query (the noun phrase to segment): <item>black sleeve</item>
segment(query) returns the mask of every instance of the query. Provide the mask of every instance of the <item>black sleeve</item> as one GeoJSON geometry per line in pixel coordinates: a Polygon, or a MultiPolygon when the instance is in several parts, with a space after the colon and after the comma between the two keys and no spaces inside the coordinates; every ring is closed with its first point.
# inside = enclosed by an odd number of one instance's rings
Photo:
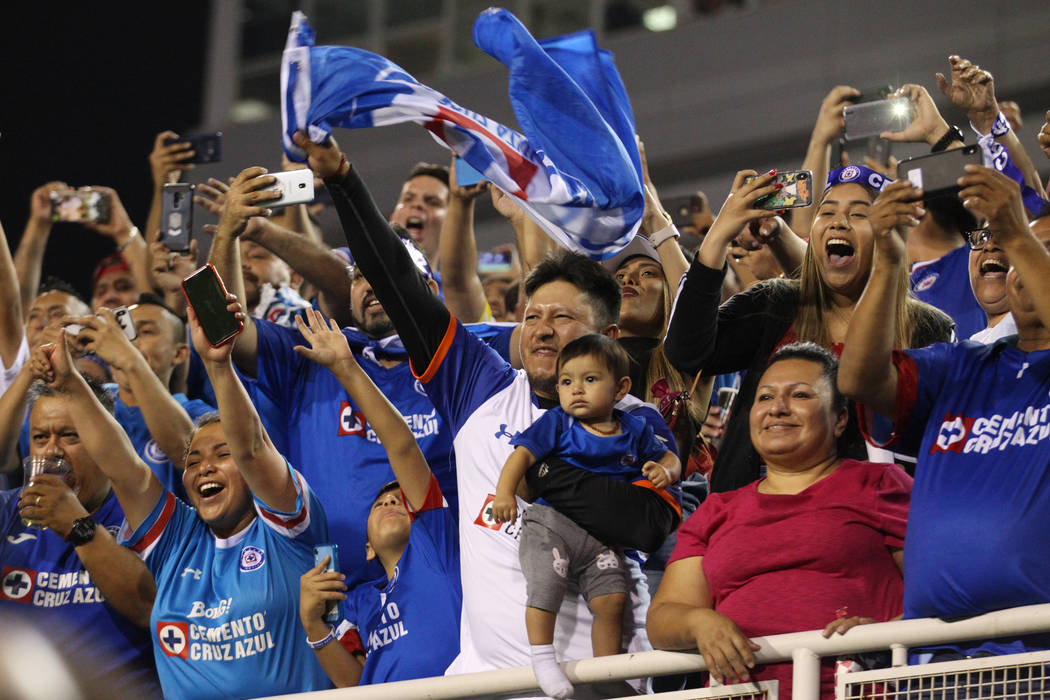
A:
{"type": "Polygon", "coordinates": [[[771,289],[766,282],[734,295],[720,307],[722,284],[727,269],[716,270],[708,267],[694,257],[676,300],[666,334],[664,348],[668,358],[676,369],[686,374],[701,372],[706,376],[724,374],[747,369],[752,362],[767,322],[771,319],[770,296],[771,289]]]}
{"type": "Polygon", "coordinates": [[[450,324],[451,315],[440,299],[430,288],[425,277],[416,266],[400,238],[392,229],[375,204],[367,188],[353,166],[344,179],[327,183],[354,261],[370,284],[376,296],[393,323],[408,353],[413,369],[424,373],[433,358],[450,324]]]}

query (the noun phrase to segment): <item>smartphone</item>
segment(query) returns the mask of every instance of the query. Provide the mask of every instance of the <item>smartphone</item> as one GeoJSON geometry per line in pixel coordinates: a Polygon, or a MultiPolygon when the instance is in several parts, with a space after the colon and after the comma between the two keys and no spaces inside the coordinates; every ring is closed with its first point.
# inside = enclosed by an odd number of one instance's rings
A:
{"type": "MultiPolygon", "coordinates": [[[[318,566],[327,555],[330,559],[324,570],[326,572],[339,571],[338,548],[338,544],[320,544],[315,546],[313,550],[314,556],[314,566],[318,566]]],[[[342,618],[342,610],[338,600],[326,601],[325,611],[323,618],[325,622],[333,625],[339,622],[342,618]]]]}
{"type": "Polygon", "coordinates": [[[108,221],[110,216],[110,202],[108,194],[101,192],[89,190],[66,190],[51,192],[49,196],[51,205],[51,221],[56,222],[93,222],[104,223],[108,221]]]}
{"type": "Polygon", "coordinates": [[[907,178],[914,186],[924,189],[924,197],[956,192],[960,189],[956,181],[965,174],[964,166],[968,164],[982,165],[983,161],[982,153],[977,143],[956,149],[910,158],[899,163],[897,173],[898,179],[907,178]]]}
{"type": "Polygon", "coordinates": [[[170,137],[165,140],[165,145],[187,142],[191,143],[195,156],[184,162],[202,164],[220,162],[222,158],[222,131],[217,132],[197,134],[180,137],[170,137]]]}
{"type": "Polygon", "coordinates": [[[189,251],[192,234],[193,206],[193,196],[194,186],[186,183],[168,183],[163,185],[162,192],[161,242],[170,250],[178,252],[185,252],[189,251]]]}
{"type": "Polygon", "coordinates": [[[878,135],[884,132],[898,132],[904,130],[914,118],[915,112],[910,99],[903,97],[849,105],[843,109],[845,125],[845,140],[852,141],[878,135]]]}
{"type": "Polygon", "coordinates": [[[186,297],[201,325],[205,335],[212,347],[218,347],[232,339],[243,330],[243,322],[227,310],[226,289],[214,266],[209,263],[195,271],[183,280],[182,285],[186,297]]]}
{"type": "Polygon", "coordinates": [[[128,340],[133,342],[137,337],[137,330],[128,308],[124,306],[113,309],[114,316],[128,340]]]}
{"type": "Polygon", "coordinates": [[[272,173],[276,180],[272,187],[281,189],[282,195],[279,199],[261,203],[261,206],[273,209],[297,204],[308,203],[314,199],[314,187],[313,172],[308,169],[299,169],[272,173]]]}
{"type": "Polygon", "coordinates": [[[455,158],[456,184],[461,187],[466,187],[474,185],[486,179],[483,173],[479,171],[462,158],[455,158]]]}
{"type": "Polygon", "coordinates": [[[722,409],[723,417],[731,411],[732,407],[738,393],[738,389],[731,387],[723,387],[718,390],[716,399],[717,405],[722,409]]]}
{"type": "MultiPolygon", "coordinates": [[[[755,204],[757,208],[773,211],[784,209],[806,207],[811,205],[813,201],[812,172],[807,170],[777,172],[771,184],[779,184],[783,185],[781,190],[756,200],[755,204]]],[[[755,177],[748,177],[745,182],[750,182],[755,177]]]]}
{"type": "Polygon", "coordinates": [[[513,264],[512,255],[510,251],[504,250],[505,251],[494,252],[488,251],[481,253],[478,263],[478,272],[481,274],[493,274],[510,272],[513,264]]]}

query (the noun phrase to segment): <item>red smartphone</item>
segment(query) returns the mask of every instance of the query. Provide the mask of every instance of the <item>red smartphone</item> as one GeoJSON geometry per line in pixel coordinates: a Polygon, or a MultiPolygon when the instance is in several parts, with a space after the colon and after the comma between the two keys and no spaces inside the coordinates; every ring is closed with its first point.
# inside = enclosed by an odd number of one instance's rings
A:
{"type": "Polygon", "coordinates": [[[231,340],[243,330],[243,322],[227,309],[227,291],[219,275],[213,265],[208,263],[185,278],[182,283],[184,293],[197,318],[208,341],[212,347],[218,347],[231,340]]]}

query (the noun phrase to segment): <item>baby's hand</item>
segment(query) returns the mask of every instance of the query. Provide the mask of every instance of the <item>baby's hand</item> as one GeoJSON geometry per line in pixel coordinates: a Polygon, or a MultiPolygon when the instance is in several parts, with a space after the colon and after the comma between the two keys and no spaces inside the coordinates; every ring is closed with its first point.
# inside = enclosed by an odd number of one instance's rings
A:
{"type": "Polygon", "coordinates": [[[642,469],[643,474],[658,488],[665,488],[673,483],[670,472],[664,466],[657,462],[651,460],[646,462],[642,469]]]}
{"type": "Polygon", "coordinates": [[[515,520],[517,516],[516,501],[514,495],[497,494],[492,504],[492,514],[494,519],[498,522],[510,522],[515,520]]]}

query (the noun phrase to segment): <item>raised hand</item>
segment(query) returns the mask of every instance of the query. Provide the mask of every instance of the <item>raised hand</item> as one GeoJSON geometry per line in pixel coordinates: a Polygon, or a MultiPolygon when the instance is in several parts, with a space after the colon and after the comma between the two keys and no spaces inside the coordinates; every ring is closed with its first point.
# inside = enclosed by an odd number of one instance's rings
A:
{"type": "Polygon", "coordinates": [[[473,185],[462,187],[457,184],[456,175],[456,158],[454,155],[450,164],[449,177],[449,190],[450,196],[464,201],[472,201],[489,190],[490,184],[486,181],[481,181],[473,185]]]}
{"type": "Polygon", "coordinates": [[[853,100],[861,95],[860,91],[848,86],[840,85],[832,89],[822,101],[814,127],[812,139],[817,142],[825,144],[830,144],[840,137],[844,130],[844,110],[846,106],[853,104],[853,100]]]}
{"type": "Polygon", "coordinates": [[[191,273],[197,266],[197,241],[194,239],[190,241],[189,251],[185,254],[169,250],[160,240],[161,234],[159,229],[154,234],[148,248],[148,261],[154,285],[166,293],[178,292],[181,288],[181,281],[191,273]]]}
{"type": "Polygon", "coordinates": [[[178,182],[182,172],[195,168],[194,164],[185,162],[195,155],[191,143],[177,141],[167,146],[165,142],[169,139],[178,138],[178,133],[168,130],[160,133],[155,137],[153,149],[149,155],[149,161],[153,180],[155,188],[159,190],[164,184],[178,182]]]}
{"type": "Polygon", "coordinates": [[[56,191],[62,191],[71,189],[66,183],[59,181],[53,181],[34,189],[30,199],[30,224],[42,227],[51,227],[51,206],[50,193],[56,191]]]}
{"type": "MultiPolygon", "coordinates": [[[[192,305],[187,305],[188,324],[190,328],[192,342],[199,356],[206,362],[217,364],[229,363],[236,337],[216,347],[212,347],[203,330],[198,319],[195,314],[192,305]]],[[[242,307],[237,298],[234,294],[227,293],[226,298],[228,311],[232,312],[241,322],[245,317],[242,307]]]]}
{"type": "Polygon", "coordinates": [[[994,238],[1000,244],[1011,237],[1028,234],[1028,222],[1019,186],[1017,182],[993,169],[972,164],[965,166],[966,174],[957,181],[961,188],[958,195],[964,206],[978,217],[987,220],[994,238]]]}
{"type": "Polygon", "coordinates": [[[83,222],[85,226],[100,234],[110,238],[119,245],[126,242],[133,228],[133,224],[122,203],[117,193],[113,188],[100,186],[91,186],[83,189],[102,193],[109,197],[110,214],[107,222],[83,222]]]}
{"type": "Polygon", "coordinates": [[[253,166],[243,170],[234,178],[225,194],[225,200],[221,208],[221,216],[216,235],[224,234],[236,237],[244,233],[251,217],[267,217],[273,214],[271,210],[261,205],[280,198],[281,194],[280,189],[267,189],[275,182],[275,178],[267,173],[267,169],[257,166],[253,166]]]}
{"type": "Polygon", "coordinates": [[[977,129],[984,133],[989,133],[999,110],[994,91],[994,80],[992,74],[969,61],[956,55],[951,55],[948,59],[950,66],[950,81],[941,73],[936,74],[938,88],[952,103],[955,107],[964,112],[977,129]]]}
{"type": "Polygon", "coordinates": [[[900,228],[917,226],[926,212],[921,205],[922,190],[915,188],[908,180],[898,180],[885,187],[873,203],[869,215],[869,220],[875,239],[876,249],[889,260],[894,263],[898,263],[905,258],[905,247],[900,228]]]}
{"type": "Polygon", "coordinates": [[[322,314],[310,307],[303,312],[308,319],[305,323],[301,315],[296,317],[296,325],[310,347],[295,346],[294,350],[304,357],[331,370],[343,364],[356,365],[345,336],[344,336],[335,320],[326,320],[322,314]]]}
{"type": "Polygon", "coordinates": [[[310,167],[316,175],[326,180],[344,177],[349,171],[349,163],[345,155],[339,148],[333,136],[330,135],[325,143],[319,144],[310,140],[306,132],[298,131],[293,136],[293,142],[307,153],[308,161],[310,167]]]}
{"type": "Polygon", "coordinates": [[[924,87],[914,84],[905,84],[894,93],[892,97],[906,97],[911,100],[915,112],[915,116],[911,123],[903,130],[899,132],[881,132],[880,137],[890,141],[899,142],[925,142],[932,146],[947,132],[949,127],[939,112],[928,92],[924,87]]]}
{"type": "Polygon", "coordinates": [[[300,579],[300,602],[299,609],[300,619],[309,638],[316,641],[324,637],[328,632],[328,627],[323,618],[328,601],[346,601],[345,575],[337,571],[324,571],[330,562],[330,556],[326,556],[323,560],[303,574],[300,579]]]}
{"type": "Polygon", "coordinates": [[[76,323],[82,327],[77,337],[78,344],[86,351],[95,354],[115,369],[126,369],[141,355],[124,333],[110,309],[102,308],[96,315],[63,319],[63,323],[76,323]]]}
{"type": "Polygon", "coordinates": [[[32,350],[30,358],[31,371],[34,377],[43,380],[56,389],[62,390],[68,387],[70,381],[76,378],[76,370],[68,347],[67,334],[65,328],[60,328],[55,331],[54,341],[41,344],[32,350]]]}

